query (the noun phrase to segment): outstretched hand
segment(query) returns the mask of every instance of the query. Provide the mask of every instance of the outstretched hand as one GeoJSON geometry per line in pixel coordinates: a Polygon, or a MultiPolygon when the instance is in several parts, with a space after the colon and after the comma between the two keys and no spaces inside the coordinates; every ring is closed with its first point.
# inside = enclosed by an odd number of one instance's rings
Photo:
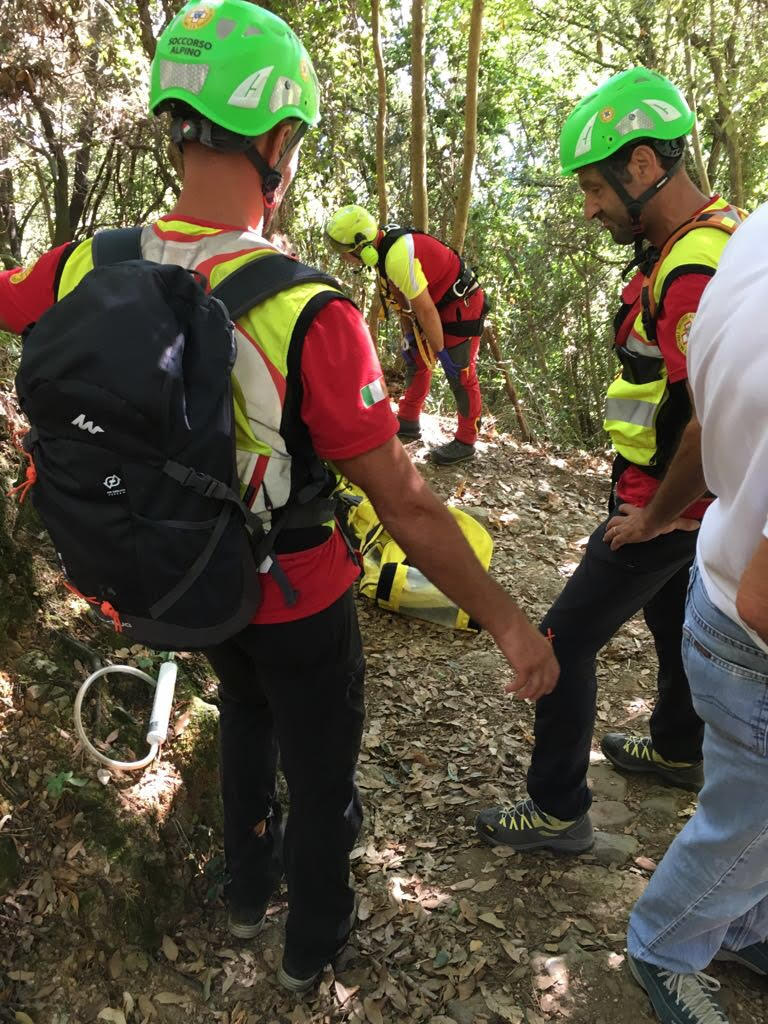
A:
{"type": "Polygon", "coordinates": [[[505,691],[517,697],[535,701],[551,692],[556,686],[560,670],[549,639],[543,636],[520,612],[518,621],[509,630],[495,638],[498,647],[516,673],[515,678],[505,685],[505,691]]]}
{"type": "Polygon", "coordinates": [[[679,517],[663,525],[657,523],[647,507],[639,507],[625,503],[619,506],[619,515],[612,517],[604,531],[603,541],[609,544],[612,550],[617,550],[626,544],[633,544],[645,542],[663,534],[678,530],[691,532],[700,529],[700,520],[679,517]]]}

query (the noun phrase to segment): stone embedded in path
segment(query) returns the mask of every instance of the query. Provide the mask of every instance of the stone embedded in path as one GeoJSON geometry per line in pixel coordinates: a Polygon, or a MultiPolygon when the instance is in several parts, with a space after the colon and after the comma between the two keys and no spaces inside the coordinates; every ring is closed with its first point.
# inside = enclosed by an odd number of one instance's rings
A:
{"type": "Polygon", "coordinates": [[[627,780],[608,764],[596,764],[590,766],[588,779],[594,796],[612,800],[623,801],[626,795],[627,787],[627,780]]]}
{"type": "Polygon", "coordinates": [[[642,801],[641,807],[664,817],[672,819],[676,819],[679,809],[678,803],[675,798],[670,796],[661,796],[659,797],[652,797],[642,801]]]}
{"type": "Polygon", "coordinates": [[[638,842],[635,837],[622,834],[615,834],[597,831],[595,835],[595,844],[591,853],[600,864],[607,865],[617,865],[625,862],[636,854],[639,846],[638,842]]]}
{"type": "Polygon", "coordinates": [[[618,801],[609,800],[593,803],[590,813],[593,825],[599,828],[604,827],[619,827],[628,823],[632,819],[633,814],[626,805],[618,801]]]}

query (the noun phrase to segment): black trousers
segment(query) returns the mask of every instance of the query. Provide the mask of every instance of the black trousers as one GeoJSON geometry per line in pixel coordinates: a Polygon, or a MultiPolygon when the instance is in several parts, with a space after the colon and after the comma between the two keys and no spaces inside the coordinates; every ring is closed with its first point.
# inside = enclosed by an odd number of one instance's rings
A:
{"type": "Polygon", "coordinates": [[[349,858],[362,822],[362,809],[354,778],[364,722],[364,660],[352,590],[327,609],[302,620],[283,624],[250,626],[225,643],[206,652],[219,679],[221,779],[224,810],[224,836],[230,905],[257,910],[269,900],[284,871],[287,877],[289,910],[286,928],[286,946],[292,968],[314,970],[330,958],[347,933],[355,897],[349,885],[349,858]],[[275,784],[278,753],[289,790],[290,806],[284,830],[275,784]]]}
{"type": "Polygon", "coordinates": [[[694,559],[697,533],[676,531],[641,544],[627,545],[615,552],[602,540],[607,520],[592,535],[581,563],[542,622],[542,633],[551,630],[561,672],[557,688],[536,704],[535,744],[527,781],[529,794],[544,811],[567,821],[587,811],[592,801],[586,778],[596,713],[596,655],[620,627],[641,608],[654,640],[659,663],[658,698],[649,726],[655,749],[669,761],[700,761],[704,726],[694,711],[681,656],[682,629],[689,569],[694,559]]]}

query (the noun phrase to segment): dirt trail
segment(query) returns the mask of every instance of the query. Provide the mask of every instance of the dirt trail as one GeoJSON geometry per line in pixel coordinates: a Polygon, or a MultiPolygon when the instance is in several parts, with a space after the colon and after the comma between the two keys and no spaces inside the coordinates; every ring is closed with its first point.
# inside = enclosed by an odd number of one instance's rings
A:
{"type": "MultiPolygon", "coordinates": [[[[74,686],[87,668],[53,630],[99,645],[74,601],[63,598],[51,575],[40,575],[47,610],[12,649],[0,672],[0,1023],[88,1024],[92,1021],[247,1024],[430,1022],[434,1024],[537,1024],[557,1020],[598,1024],[645,1024],[653,1020],[644,996],[627,976],[624,945],[627,914],[658,859],[695,806],[688,794],[615,774],[595,749],[592,773],[598,842],[592,854],[578,858],[509,854],[480,845],[471,824],[477,809],[521,794],[532,740],[532,709],[502,694],[507,669],[487,636],[457,635],[358,604],[368,655],[368,719],[359,771],[367,818],[352,862],[361,898],[355,938],[335,977],[329,969],[315,996],[296,1002],[272,981],[280,953],[285,904],[276,900],[264,933],[250,944],[236,944],[224,929],[215,769],[215,708],[196,699],[184,717],[189,726],[168,748],[161,766],[139,778],[103,785],[77,750],[70,718],[74,686]]],[[[608,486],[606,464],[597,458],[518,446],[510,437],[485,435],[476,462],[441,472],[424,466],[436,489],[486,523],[495,538],[493,570],[535,618],[547,608],[580,558],[581,545],[602,514],[608,486]]],[[[619,727],[642,730],[654,697],[654,659],[649,635],[639,618],[617,635],[601,657],[598,733],[619,727]]],[[[723,984],[722,1000],[734,1024],[768,1020],[766,986],[736,967],[713,967],[723,984]]],[[[184,659],[188,693],[213,698],[213,681],[197,659],[184,659]]],[[[143,701],[121,693],[121,706],[129,722],[143,701]]],[[[425,448],[412,445],[411,456],[422,462],[425,448]]],[[[426,434],[440,430],[430,418],[426,434]]]]}

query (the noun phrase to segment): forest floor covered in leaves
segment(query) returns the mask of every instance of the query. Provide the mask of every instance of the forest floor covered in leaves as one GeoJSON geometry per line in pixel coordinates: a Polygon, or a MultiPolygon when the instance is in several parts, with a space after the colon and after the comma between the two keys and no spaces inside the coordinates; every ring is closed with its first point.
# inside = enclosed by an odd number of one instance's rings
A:
{"type": "MultiPolygon", "coordinates": [[[[110,648],[40,559],[38,587],[44,612],[9,642],[0,669],[0,1022],[22,1024],[139,1024],[269,1024],[430,1022],[434,1024],[543,1024],[550,1021],[644,1024],[653,1020],[646,998],[627,975],[624,943],[628,912],[669,843],[695,807],[689,794],[615,773],[599,754],[598,736],[611,728],[642,730],[654,699],[655,663],[651,640],[640,617],[622,630],[600,657],[598,724],[591,771],[597,844],[590,854],[575,858],[543,854],[519,855],[481,845],[472,825],[477,810],[521,795],[532,742],[533,708],[502,693],[508,669],[487,635],[455,634],[357,602],[368,655],[368,717],[358,776],[367,815],[352,864],[361,900],[353,940],[335,974],[329,968],[316,992],[300,1000],[287,996],[273,980],[281,951],[285,892],[274,901],[265,931],[251,943],[238,943],[225,929],[215,754],[215,683],[199,659],[184,657],[175,713],[177,736],[165,747],[161,762],[142,774],[110,780],[79,752],[72,724],[73,693],[91,666],[72,638],[108,657],[110,648]]],[[[528,447],[491,431],[482,435],[479,458],[467,466],[424,470],[442,496],[476,514],[495,538],[492,570],[535,618],[542,615],[580,559],[582,545],[602,515],[608,487],[607,464],[598,458],[528,447]]],[[[148,698],[120,688],[98,698],[92,728],[123,755],[148,698]]],[[[738,967],[713,965],[732,1024],[768,1020],[767,986],[738,967]]],[[[133,649],[115,658],[149,666],[148,653],[133,649]]],[[[440,424],[429,419],[427,441],[437,440],[440,424]]],[[[422,464],[426,448],[414,443],[411,456],[422,464]]]]}

